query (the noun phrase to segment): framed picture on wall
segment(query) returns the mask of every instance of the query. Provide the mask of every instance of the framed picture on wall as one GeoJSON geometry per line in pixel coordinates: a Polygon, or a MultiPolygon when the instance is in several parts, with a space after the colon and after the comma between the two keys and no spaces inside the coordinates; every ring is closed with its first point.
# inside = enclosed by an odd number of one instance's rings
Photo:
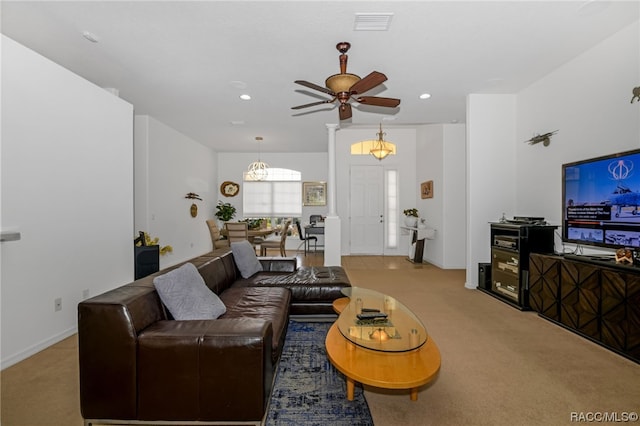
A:
{"type": "Polygon", "coordinates": [[[421,183],[421,197],[422,199],[433,198],[433,180],[432,180],[421,183]]]}
{"type": "Polygon", "coordinates": [[[303,206],[326,206],[326,182],[303,182],[303,206]]]}

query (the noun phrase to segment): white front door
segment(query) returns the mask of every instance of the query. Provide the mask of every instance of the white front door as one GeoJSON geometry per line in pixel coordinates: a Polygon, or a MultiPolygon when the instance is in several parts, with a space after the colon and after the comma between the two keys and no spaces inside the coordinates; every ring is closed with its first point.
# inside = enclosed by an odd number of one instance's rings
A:
{"type": "Polygon", "coordinates": [[[383,255],[384,227],[383,168],[379,166],[351,166],[350,185],[350,254],[383,255]]]}

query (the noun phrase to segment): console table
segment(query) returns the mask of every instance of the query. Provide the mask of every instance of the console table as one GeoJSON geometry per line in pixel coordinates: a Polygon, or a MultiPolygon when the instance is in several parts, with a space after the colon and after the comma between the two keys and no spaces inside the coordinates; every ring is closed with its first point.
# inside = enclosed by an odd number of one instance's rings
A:
{"type": "Polygon", "coordinates": [[[411,227],[401,226],[401,229],[409,230],[412,234],[412,238],[410,252],[408,260],[414,263],[423,263],[424,246],[425,242],[425,237],[419,235],[419,231],[427,231],[424,229],[420,229],[416,227],[411,227]],[[413,256],[411,256],[411,249],[415,243],[415,251],[413,252],[413,256]]]}
{"type": "Polygon", "coordinates": [[[640,267],[615,264],[615,260],[602,260],[598,257],[549,255],[532,253],[530,257],[529,285],[530,305],[540,316],[628,358],[640,364],[640,267]]]}

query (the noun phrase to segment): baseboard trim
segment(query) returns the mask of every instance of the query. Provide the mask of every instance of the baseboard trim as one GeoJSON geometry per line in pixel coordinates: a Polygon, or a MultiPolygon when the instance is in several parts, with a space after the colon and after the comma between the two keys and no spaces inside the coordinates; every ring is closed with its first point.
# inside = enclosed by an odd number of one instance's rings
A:
{"type": "Polygon", "coordinates": [[[0,361],[0,370],[3,370],[14,365],[59,342],[77,333],[77,326],[74,326],[36,344],[7,358],[0,361]]]}

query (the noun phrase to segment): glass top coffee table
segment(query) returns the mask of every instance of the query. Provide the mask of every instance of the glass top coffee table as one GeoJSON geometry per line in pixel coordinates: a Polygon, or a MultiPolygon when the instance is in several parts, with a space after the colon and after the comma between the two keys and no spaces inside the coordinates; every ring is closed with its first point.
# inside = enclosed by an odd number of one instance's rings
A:
{"type": "Polygon", "coordinates": [[[342,291],[347,297],[335,301],[333,306],[340,315],[328,332],[325,342],[328,358],[337,369],[346,376],[347,400],[353,400],[354,396],[355,382],[388,389],[410,389],[410,400],[417,400],[418,388],[436,379],[441,363],[440,352],[432,337],[428,336],[425,328],[417,317],[407,308],[395,299],[378,292],[363,288],[353,287],[342,291]],[[364,321],[356,315],[363,310],[371,312],[379,311],[387,316],[380,315],[376,321],[364,321]]]}
{"type": "Polygon", "coordinates": [[[349,303],[344,305],[337,322],[338,328],[344,337],[357,345],[368,349],[386,352],[403,352],[413,350],[421,346],[427,341],[428,337],[426,329],[419,319],[412,312],[396,299],[373,290],[356,287],[342,289],[343,294],[349,298],[349,303]]]}

